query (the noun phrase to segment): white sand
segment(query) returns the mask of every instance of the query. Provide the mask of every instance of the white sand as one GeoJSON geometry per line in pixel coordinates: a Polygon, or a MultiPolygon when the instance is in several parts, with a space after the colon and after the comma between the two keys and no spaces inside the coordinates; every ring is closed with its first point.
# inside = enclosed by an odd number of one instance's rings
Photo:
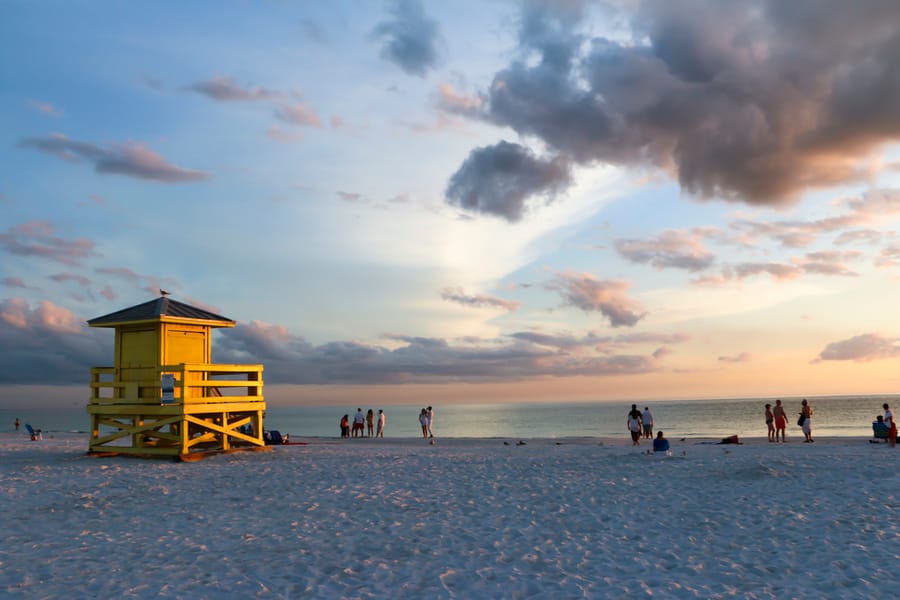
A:
{"type": "Polygon", "coordinates": [[[276,447],[273,452],[223,455],[188,464],[159,460],[87,457],[85,436],[66,434],[34,443],[21,434],[0,434],[0,513],[5,530],[0,555],[0,593],[41,598],[179,597],[342,598],[481,598],[724,598],[887,598],[900,579],[899,448],[892,450],[857,438],[777,445],[754,439],[741,446],[700,445],[695,441],[674,443],[674,458],[647,457],[624,440],[529,440],[521,447],[498,440],[440,440],[432,447],[419,440],[311,440],[308,446],[276,447]]]}

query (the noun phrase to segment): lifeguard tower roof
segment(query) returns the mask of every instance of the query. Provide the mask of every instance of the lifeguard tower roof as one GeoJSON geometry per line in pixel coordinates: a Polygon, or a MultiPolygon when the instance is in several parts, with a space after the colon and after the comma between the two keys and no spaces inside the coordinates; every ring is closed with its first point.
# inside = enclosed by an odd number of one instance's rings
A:
{"type": "Polygon", "coordinates": [[[226,317],[163,296],[153,300],[86,321],[90,327],[115,327],[119,325],[146,322],[157,322],[162,321],[203,324],[209,327],[235,327],[235,321],[226,317]]]}

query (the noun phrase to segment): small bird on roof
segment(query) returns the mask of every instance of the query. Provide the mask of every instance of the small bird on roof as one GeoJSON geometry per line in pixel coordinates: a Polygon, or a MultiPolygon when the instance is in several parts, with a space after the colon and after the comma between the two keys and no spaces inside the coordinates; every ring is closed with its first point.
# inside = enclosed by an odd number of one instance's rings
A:
{"type": "Polygon", "coordinates": [[[159,291],[160,295],[164,297],[170,295],[170,292],[167,291],[162,289],[159,289],[159,291]]]}

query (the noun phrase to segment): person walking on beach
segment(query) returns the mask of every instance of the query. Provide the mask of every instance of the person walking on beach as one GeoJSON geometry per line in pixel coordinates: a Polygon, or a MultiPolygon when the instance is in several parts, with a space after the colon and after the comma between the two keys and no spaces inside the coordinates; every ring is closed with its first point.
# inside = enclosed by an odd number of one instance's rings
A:
{"type": "Polygon", "coordinates": [[[652,439],[653,435],[653,427],[654,423],[652,414],[648,407],[645,408],[641,416],[642,421],[643,435],[644,439],[652,439]]]}
{"type": "Polygon", "coordinates": [[[422,408],[419,416],[419,420],[423,434],[423,438],[428,438],[428,425],[427,418],[428,420],[426,409],[422,408]]]}
{"type": "Polygon", "coordinates": [[[349,415],[345,414],[341,419],[340,424],[341,438],[350,438],[349,423],[349,415]]]}
{"type": "Polygon", "coordinates": [[[811,419],[813,412],[811,406],[805,398],[801,402],[801,419],[802,423],[801,425],[805,438],[804,443],[811,443],[814,441],[811,436],[811,419]]]}
{"type": "Polygon", "coordinates": [[[354,418],[353,429],[353,438],[362,437],[364,433],[364,426],[365,418],[360,407],[358,410],[354,418]]]}
{"type": "Polygon", "coordinates": [[[366,419],[367,437],[374,437],[374,413],[372,409],[369,409],[366,415],[366,419]]]}
{"type": "Polygon", "coordinates": [[[768,402],[765,406],[765,422],[767,426],[768,430],[768,442],[775,442],[776,440],[775,436],[774,415],[772,409],[772,405],[768,402]]]}
{"type": "Polygon", "coordinates": [[[386,419],[385,415],[382,409],[379,409],[378,414],[377,426],[377,430],[376,437],[384,438],[384,431],[386,419]]]}
{"type": "Polygon", "coordinates": [[[434,410],[430,405],[427,409],[426,417],[428,438],[431,438],[433,444],[433,428],[434,410]]]}
{"type": "Polygon", "coordinates": [[[883,403],[884,415],[884,422],[888,429],[888,443],[890,447],[895,447],[897,435],[897,425],[892,413],[887,403],[883,403]]]}
{"type": "Polygon", "coordinates": [[[633,446],[637,446],[640,444],[641,430],[641,421],[642,417],[641,412],[637,409],[634,403],[627,416],[626,423],[627,427],[630,432],[633,446]]]}
{"type": "Polygon", "coordinates": [[[775,422],[775,441],[778,442],[780,432],[780,440],[783,444],[786,440],[786,432],[787,420],[785,411],[781,400],[777,398],[776,404],[773,410],[773,414],[775,422]]]}

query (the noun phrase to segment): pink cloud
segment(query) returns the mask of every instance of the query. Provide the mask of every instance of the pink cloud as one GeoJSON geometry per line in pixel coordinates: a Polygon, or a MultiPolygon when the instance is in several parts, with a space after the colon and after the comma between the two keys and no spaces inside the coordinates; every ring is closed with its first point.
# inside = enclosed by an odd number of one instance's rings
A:
{"type": "Polygon", "coordinates": [[[259,87],[247,88],[242,87],[229,77],[219,76],[192,85],[187,88],[221,102],[244,101],[255,101],[268,100],[281,95],[259,87]]]}
{"type": "Polygon", "coordinates": [[[559,274],[547,287],[560,293],[566,305],[578,308],[585,312],[599,312],[608,319],[613,327],[626,326],[633,326],[647,314],[643,306],[637,301],[627,297],[626,293],[631,283],[619,280],[598,280],[592,274],[567,272],[559,274]]]}
{"type": "Polygon", "coordinates": [[[289,124],[306,126],[321,127],[322,123],[320,118],[310,106],[302,102],[296,102],[293,104],[283,104],[276,108],[275,113],[276,117],[289,124]]]}
{"type": "Polygon", "coordinates": [[[900,356],[900,338],[886,338],[879,334],[870,333],[856,336],[836,342],[830,343],[825,348],[813,362],[817,362],[833,360],[838,361],[851,360],[857,362],[866,362],[874,360],[892,358],[900,356]]]}
{"type": "Polygon", "coordinates": [[[75,334],[80,333],[82,328],[81,321],[68,309],[58,306],[47,300],[38,302],[37,308],[30,309],[28,302],[20,298],[11,298],[0,304],[0,319],[12,326],[19,329],[30,329],[60,334],[75,334]]]}
{"type": "Polygon", "coordinates": [[[76,265],[81,263],[83,259],[94,255],[94,242],[84,238],[69,240],[55,236],[53,227],[49,222],[36,220],[17,225],[0,234],[0,249],[12,254],[23,256],[34,256],[44,258],[68,265],[76,265]]]}
{"type": "Polygon", "coordinates": [[[731,363],[738,363],[747,362],[751,360],[752,356],[749,352],[742,352],[738,354],[730,356],[719,356],[717,360],[720,362],[731,363]]]}
{"type": "Polygon", "coordinates": [[[520,307],[520,303],[482,294],[467,295],[462,288],[454,288],[448,287],[441,291],[441,295],[442,299],[466,306],[478,308],[498,308],[510,312],[514,312],[520,307]]]}
{"type": "Polygon", "coordinates": [[[52,117],[60,117],[64,115],[63,111],[59,109],[52,104],[51,103],[34,100],[29,100],[28,104],[37,111],[52,117]]]}

